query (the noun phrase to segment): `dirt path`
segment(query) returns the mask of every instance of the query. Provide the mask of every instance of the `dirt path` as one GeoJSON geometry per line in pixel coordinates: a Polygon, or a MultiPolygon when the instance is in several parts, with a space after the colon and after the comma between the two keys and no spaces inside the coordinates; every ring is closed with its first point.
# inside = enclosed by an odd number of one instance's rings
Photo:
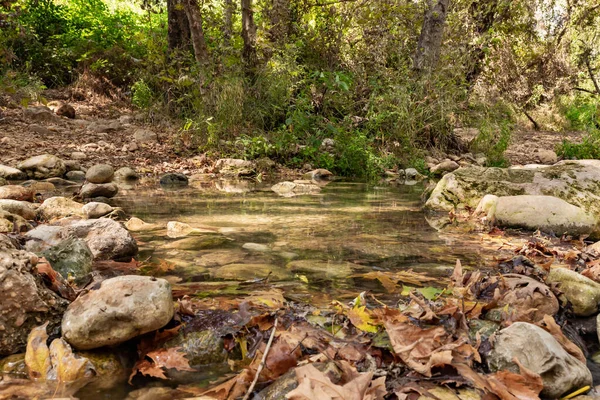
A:
{"type": "Polygon", "coordinates": [[[544,150],[555,151],[558,144],[562,143],[563,140],[568,140],[574,142],[581,142],[584,132],[564,132],[542,131],[521,130],[513,133],[510,144],[505,155],[512,165],[519,164],[523,165],[536,163],[540,162],[539,151],[544,150]]]}

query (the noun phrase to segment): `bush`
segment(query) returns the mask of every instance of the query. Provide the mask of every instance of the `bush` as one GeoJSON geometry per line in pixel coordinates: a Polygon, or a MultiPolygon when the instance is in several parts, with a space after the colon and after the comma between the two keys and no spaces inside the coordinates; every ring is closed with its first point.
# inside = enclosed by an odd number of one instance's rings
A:
{"type": "Polygon", "coordinates": [[[567,104],[563,104],[564,115],[569,122],[571,129],[587,131],[581,143],[574,143],[564,140],[556,149],[558,155],[568,159],[600,159],[600,101],[594,98],[587,96],[578,96],[567,104]]]}

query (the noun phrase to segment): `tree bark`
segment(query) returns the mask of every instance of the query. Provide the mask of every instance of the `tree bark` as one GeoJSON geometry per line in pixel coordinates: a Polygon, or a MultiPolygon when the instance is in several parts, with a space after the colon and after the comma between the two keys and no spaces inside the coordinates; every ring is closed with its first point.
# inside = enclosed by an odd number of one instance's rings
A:
{"type": "Polygon", "coordinates": [[[172,51],[179,48],[184,48],[189,45],[190,39],[190,29],[188,19],[185,12],[184,7],[180,0],[168,0],[167,3],[168,25],[168,42],[169,50],[172,51]]]}
{"type": "Polygon", "coordinates": [[[206,65],[209,61],[208,49],[206,43],[203,30],[202,21],[202,17],[197,0],[183,0],[187,17],[189,22],[191,38],[192,43],[196,60],[199,64],[206,65]]]}
{"type": "Polygon", "coordinates": [[[272,6],[269,15],[270,22],[269,37],[272,43],[280,44],[284,42],[288,35],[289,31],[290,7],[290,0],[272,0],[272,6]]]}
{"type": "Polygon", "coordinates": [[[242,16],[242,30],[243,46],[242,57],[246,67],[246,72],[253,75],[258,62],[256,50],[256,27],[253,16],[252,0],[241,0],[242,16]]]}
{"type": "Polygon", "coordinates": [[[235,4],[233,0],[224,0],[224,20],[223,31],[224,43],[226,47],[231,47],[231,39],[233,35],[233,15],[235,11],[235,4]]]}
{"type": "MultiPolygon", "coordinates": [[[[497,11],[500,0],[489,0],[487,1],[474,1],[469,8],[469,12],[474,23],[475,33],[479,39],[487,35],[497,20],[497,11]]],[[[482,42],[476,40],[468,46],[468,53],[467,66],[465,76],[466,82],[471,90],[482,72],[486,53],[485,49],[488,44],[487,39],[482,42]]]]}
{"type": "Polygon", "coordinates": [[[450,0],[427,0],[427,8],[424,15],[423,23],[418,41],[416,50],[413,61],[413,68],[420,73],[432,70],[437,66],[441,52],[441,48],[447,15],[450,0]]]}

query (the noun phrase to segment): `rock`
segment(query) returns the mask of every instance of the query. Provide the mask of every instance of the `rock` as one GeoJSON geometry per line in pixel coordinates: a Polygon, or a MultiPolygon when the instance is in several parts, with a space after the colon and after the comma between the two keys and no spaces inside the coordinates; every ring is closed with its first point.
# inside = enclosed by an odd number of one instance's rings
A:
{"type": "Polygon", "coordinates": [[[29,128],[30,130],[35,133],[42,136],[48,136],[52,135],[53,132],[45,127],[35,124],[33,124],[29,126],[29,128]]]}
{"type": "Polygon", "coordinates": [[[65,278],[73,277],[77,283],[90,274],[92,270],[93,254],[89,248],[83,240],[70,238],[40,253],[40,255],[46,258],[54,270],[58,272],[65,278]]]}
{"type": "Polygon", "coordinates": [[[0,232],[4,233],[21,232],[28,231],[33,227],[24,218],[18,215],[7,212],[0,209],[0,232]]]}
{"type": "Polygon", "coordinates": [[[286,181],[275,184],[270,189],[282,197],[291,197],[299,195],[317,194],[322,190],[319,186],[309,181],[297,181],[293,182],[286,181]]]}
{"type": "Polygon", "coordinates": [[[425,205],[428,216],[446,214],[450,211],[460,217],[469,217],[469,211],[476,208],[480,200],[487,194],[495,195],[499,197],[506,196],[531,195],[554,196],[582,209],[596,219],[600,219],[600,193],[598,189],[600,182],[600,160],[579,160],[577,161],[561,161],[554,165],[543,168],[534,168],[512,169],[473,167],[461,168],[451,173],[446,174],[436,185],[425,205]]]}
{"type": "Polygon", "coordinates": [[[167,236],[171,238],[177,238],[197,234],[201,234],[206,233],[210,234],[216,232],[209,230],[196,228],[192,227],[188,224],[175,221],[169,221],[167,224],[167,236]]]}
{"type": "Polygon", "coordinates": [[[0,199],[7,199],[23,201],[27,201],[32,202],[35,192],[31,188],[25,187],[18,185],[6,185],[4,186],[0,186],[0,199]]]}
{"type": "Polygon", "coordinates": [[[159,182],[161,186],[172,187],[187,186],[189,181],[186,175],[178,173],[167,173],[161,177],[159,182]]]}
{"type": "Polygon", "coordinates": [[[502,296],[498,301],[498,307],[508,306],[517,310],[515,314],[522,315],[526,315],[529,320],[533,322],[537,322],[543,319],[545,315],[554,316],[559,310],[559,303],[556,297],[546,285],[531,278],[517,274],[503,274],[503,281],[506,286],[502,296]]]}
{"type": "Polygon", "coordinates": [[[0,165],[0,177],[9,180],[23,180],[27,179],[27,174],[22,171],[18,169],[3,165],[0,165]]]}
{"type": "Polygon", "coordinates": [[[216,335],[214,331],[210,330],[204,330],[196,332],[184,332],[180,331],[177,336],[167,341],[164,346],[166,348],[180,347],[186,358],[189,362],[190,366],[197,366],[225,362],[227,359],[227,353],[224,349],[223,340],[220,336],[216,335]]]}
{"type": "Polygon", "coordinates": [[[85,181],[86,177],[86,176],[85,172],[81,171],[68,171],[65,176],[69,180],[79,182],[85,181]]]}
{"type": "Polygon", "coordinates": [[[454,135],[458,141],[464,148],[468,149],[473,141],[478,137],[480,133],[479,129],[470,127],[463,128],[455,128],[453,131],[454,135]]]}
{"type": "Polygon", "coordinates": [[[125,224],[125,227],[130,231],[136,232],[143,231],[148,231],[153,230],[160,229],[160,225],[147,223],[140,219],[136,217],[132,217],[132,218],[128,220],[125,224]]]}
{"type": "Polygon", "coordinates": [[[422,175],[414,168],[408,168],[404,170],[405,179],[408,181],[416,181],[422,179],[422,175]]]}
{"type": "Polygon", "coordinates": [[[64,160],[65,165],[67,170],[67,173],[71,171],[83,171],[81,164],[78,160],[64,160]]]}
{"type": "Polygon", "coordinates": [[[85,183],[80,190],[79,195],[84,199],[100,197],[113,198],[118,192],[118,188],[116,184],[112,183],[104,183],[100,184],[90,183],[85,183]]]}
{"type": "Polygon", "coordinates": [[[195,266],[208,267],[212,267],[219,266],[236,263],[241,263],[247,256],[246,252],[240,251],[234,251],[229,249],[227,250],[218,250],[203,254],[199,257],[194,260],[195,266]]]}
{"type": "Polygon", "coordinates": [[[25,249],[37,254],[42,252],[53,246],[57,246],[69,236],[65,236],[65,231],[61,226],[44,225],[40,225],[24,234],[27,241],[25,244],[25,249]]]}
{"type": "Polygon", "coordinates": [[[24,110],[24,116],[30,120],[38,122],[56,122],[57,118],[53,112],[48,107],[44,106],[38,106],[36,107],[29,107],[24,110]]]}
{"type": "Polygon", "coordinates": [[[108,218],[102,218],[100,219],[94,219],[75,221],[71,221],[64,227],[66,236],[71,236],[83,239],[89,247],[96,260],[124,260],[128,261],[137,254],[138,249],[136,241],[120,223],[108,218]]]}
{"type": "Polygon", "coordinates": [[[542,377],[544,387],[541,393],[542,397],[559,398],[563,395],[588,385],[592,385],[592,375],[584,363],[566,352],[556,339],[552,335],[536,325],[523,322],[515,322],[510,326],[498,332],[493,348],[488,357],[488,365],[492,371],[508,370],[519,374],[519,369],[512,359],[516,357],[523,366],[542,377]]]}
{"type": "Polygon", "coordinates": [[[316,169],[306,173],[303,175],[303,179],[322,180],[327,180],[332,178],[333,177],[333,173],[325,169],[316,169]]]}
{"type": "Polygon", "coordinates": [[[335,145],[335,140],[331,138],[324,138],[322,142],[320,148],[326,151],[331,151],[334,149],[335,145]]]}
{"type": "Polygon", "coordinates": [[[538,161],[542,164],[549,164],[551,165],[557,163],[558,159],[557,155],[554,151],[550,150],[540,149],[537,152],[537,161],[538,161]]]}
{"type": "Polygon", "coordinates": [[[8,181],[5,179],[1,177],[0,178],[0,186],[3,186],[8,184],[8,181]]]}
{"type": "Polygon", "coordinates": [[[26,173],[28,177],[35,179],[42,179],[54,177],[60,177],[64,175],[66,171],[66,167],[63,161],[58,157],[48,154],[32,157],[22,162],[18,166],[18,168],[26,173]]]}
{"type": "Polygon", "coordinates": [[[486,212],[487,220],[498,226],[524,228],[532,230],[540,230],[546,232],[552,232],[558,235],[566,234],[573,235],[592,234],[599,231],[598,222],[594,217],[588,214],[581,208],[568,203],[561,199],[551,196],[526,195],[497,197],[492,195],[485,195],[475,211],[486,212]]]}
{"type": "Polygon", "coordinates": [[[277,166],[276,162],[267,157],[262,157],[259,159],[255,160],[256,170],[264,173],[268,173],[272,171],[277,166]]]}
{"type": "Polygon", "coordinates": [[[598,255],[600,255],[600,241],[586,247],[586,251],[588,252],[592,252],[598,255]]]}
{"type": "Polygon", "coordinates": [[[68,305],[68,301],[60,297],[46,287],[35,269],[38,257],[31,253],[16,249],[5,235],[0,235],[0,287],[3,299],[0,303],[0,355],[7,355],[24,351],[28,335],[32,328],[38,326],[45,321],[50,321],[47,330],[50,335],[58,335],[60,331],[60,322],[61,316],[68,305]]]}
{"type": "Polygon", "coordinates": [[[67,309],[63,317],[62,326],[63,338],[75,348],[81,350],[92,349],[121,343],[145,333],[153,331],[166,325],[173,316],[174,310],[170,285],[166,280],[150,277],[129,275],[109,279],[102,282],[98,290],[92,290],[76,299],[67,309]]]}
{"type": "Polygon", "coordinates": [[[134,133],[134,140],[139,143],[156,142],[158,141],[158,136],[154,131],[147,129],[137,129],[134,133]]]}
{"type": "Polygon", "coordinates": [[[111,182],[114,175],[114,170],[112,166],[105,164],[96,164],[88,169],[85,176],[87,181],[92,183],[99,184],[107,183],[111,182]]]}
{"type": "Polygon", "coordinates": [[[109,122],[111,121],[96,121],[88,124],[87,130],[95,133],[112,132],[120,129],[122,127],[118,121],[109,122]]]}
{"type": "Polygon", "coordinates": [[[119,180],[135,180],[139,179],[139,175],[137,174],[135,170],[129,167],[125,167],[118,169],[114,174],[114,179],[119,180]]]}
{"type": "Polygon", "coordinates": [[[215,170],[219,173],[225,176],[235,177],[242,176],[247,176],[255,174],[256,165],[251,161],[239,159],[230,159],[219,159],[215,164],[215,170]]]}
{"type": "Polygon", "coordinates": [[[36,210],[32,207],[31,203],[23,201],[11,200],[7,199],[3,200],[0,199],[0,209],[9,213],[18,215],[28,220],[32,220],[36,219],[36,210]]]}
{"type": "Polygon", "coordinates": [[[346,278],[360,270],[361,266],[347,262],[341,262],[317,260],[296,260],[287,264],[286,268],[295,273],[308,273],[317,274],[317,277],[322,278],[346,278]]]}
{"type": "Polygon", "coordinates": [[[291,278],[292,274],[284,269],[275,265],[267,264],[240,264],[234,263],[215,268],[210,270],[211,276],[217,279],[243,281],[258,279],[263,279],[268,277],[272,281],[276,281],[287,280],[291,278]]]}
{"type": "MultiPolygon", "coordinates": [[[[298,381],[295,368],[293,368],[278,378],[270,385],[261,391],[255,398],[257,400],[282,400],[287,398],[286,395],[298,387],[298,381]]],[[[336,365],[334,361],[326,363],[316,363],[310,364],[318,370],[326,375],[332,383],[337,384],[339,383],[342,377],[342,372],[336,365]]]]}
{"type": "Polygon", "coordinates": [[[86,160],[88,157],[86,153],[77,151],[70,154],[71,159],[76,160],[86,160]]]}
{"type": "Polygon", "coordinates": [[[229,241],[227,238],[219,234],[205,234],[188,237],[184,239],[177,240],[169,243],[164,246],[168,249],[189,250],[195,250],[208,249],[218,247],[229,241]]]}
{"type": "Polygon", "coordinates": [[[447,159],[436,165],[430,169],[430,172],[435,175],[441,175],[447,172],[451,172],[457,170],[460,166],[457,162],[447,159]]]}
{"type": "Polygon", "coordinates": [[[546,283],[558,283],[560,289],[568,301],[572,304],[574,314],[580,316],[588,316],[598,312],[598,304],[600,301],[600,284],[574,271],[564,268],[552,268],[549,273],[546,279],[546,283]]]}
{"type": "Polygon", "coordinates": [[[62,104],[56,111],[57,116],[62,116],[66,117],[70,119],[75,119],[76,115],[76,111],[75,111],[74,107],[68,104],[62,104]]]}
{"type": "Polygon", "coordinates": [[[89,219],[95,219],[100,218],[112,212],[113,211],[113,207],[105,203],[97,202],[89,202],[83,206],[82,210],[84,215],[89,219]]]}
{"type": "Polygon", "coordinates": [[[39,217],[44,220],[58,219],[73,216],[78,216],[82,217],[84,215],[83,210],[83,205],[74,201],[64,197],[57,196],[46,199],[38,209],[37,212],[39,217]]]}
{"type": "Polygon", "coordinates": [[[242,247],[243,249],[256,252],[268,252],[271,250],[269,246],[264,244],[256,243],[245,243],[242,247]]]}
{"type": "Polygon", "coordinates": [[[28,187],[32,190],[34,194],[42,194],[46,195],[48,194],[56,191],[56,188],[54,184],[50,182],[45,181],[43,182],[34,181],[28,187]]]}

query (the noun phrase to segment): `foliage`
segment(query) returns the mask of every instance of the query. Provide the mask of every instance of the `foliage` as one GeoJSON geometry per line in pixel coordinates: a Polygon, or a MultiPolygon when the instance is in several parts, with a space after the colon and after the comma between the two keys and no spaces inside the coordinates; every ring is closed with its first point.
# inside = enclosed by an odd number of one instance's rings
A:
{"type": "Polygon", "coordinates": [[[600,159],[600,101],[596,98],[588,96],[580,96],[563,105],[565,109],[564,114],[570,125],[570,128],[576,130],[583,130],[587,133],[583,136],[581,143],[575,143],[565,140],[557,147],[557,154],[567,159],[600,159]]]}

